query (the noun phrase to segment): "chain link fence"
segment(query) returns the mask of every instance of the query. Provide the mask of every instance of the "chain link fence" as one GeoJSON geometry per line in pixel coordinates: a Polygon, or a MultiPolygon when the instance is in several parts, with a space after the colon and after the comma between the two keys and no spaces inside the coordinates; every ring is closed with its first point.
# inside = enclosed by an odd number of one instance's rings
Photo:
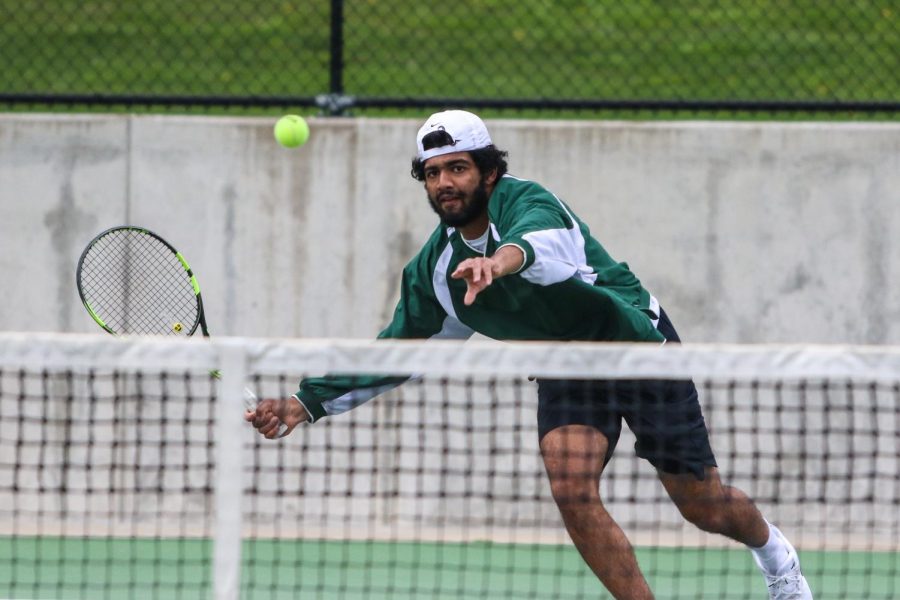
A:
{"type": "Polygon", "coordinates": [[[896,0],[824,2],[816,0],[671,0],[549,0],[428,2],[401,0],[56,0],[0,0],[0,105],[27,110],[35,106],[125,106],[136,110],[234,108],[262,110],[291,106],[314,107],[329,114],[398,111],[450,105],[544,113],[563,110],[590,112],[664,110],[678,112],[769,111],[877,115],[894,119],[900,112],[900,5],[896,0]]]}

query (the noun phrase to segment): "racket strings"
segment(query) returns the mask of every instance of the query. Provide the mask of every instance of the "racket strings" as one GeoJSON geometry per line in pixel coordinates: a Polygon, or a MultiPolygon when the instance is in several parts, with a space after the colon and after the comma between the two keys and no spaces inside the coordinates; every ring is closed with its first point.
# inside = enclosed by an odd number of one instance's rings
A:
{"type": "Polygon", "coordinates": [[[199,317],[199,307],[190,276],[179,259],[169,247],[153,236],[137,230],[116,230],[98,240],[90,249],[84,259],[80,275],[83,294],[87,302],[97,315],[115,332],[125,334],[190,335],[196,327],[199,317]]]}

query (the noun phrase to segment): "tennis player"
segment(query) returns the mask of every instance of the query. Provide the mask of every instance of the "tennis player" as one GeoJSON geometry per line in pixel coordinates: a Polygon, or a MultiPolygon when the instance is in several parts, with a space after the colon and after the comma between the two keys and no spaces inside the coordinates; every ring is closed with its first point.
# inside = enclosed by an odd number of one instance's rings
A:
{"type": "MultiPolygon", "coordinates": [[[[570,208],[540,184],[508,175],[506,153],[496,148],[482,119],[469,112],[452,110],[432,114],[418,132],[412,176],[423,183],[430,204],[442,221],[421,250],[404,269],[399,303],[381,338],[467,338],[474,332],[500,340],[566,340],[677,343],[680,339],[666,313],[625,264],[614,261],[570,208]]],[[[538,380],[540,448],[553,495],[570,536],[587,564],[616,599],[652,599],[652,594],[625,534],[605,509],[599,490],[600,477],[618,441],[623,418],[636,436],[636,453],[654,466],[663,486],[684,517],[702,530],[721,534],[748,546],[767,581],[770,599],[812,599],[794,548],[776,527],[767,522],[747,494],[721,481],[694,385],[691,381],[590,381],[538,380]]],[[[281,421],[291,430],[299,424],[342,413],[403,382],[399,378],[305,378],[293,399],[264,401],[246,417],[266,438],[276,437],[281,421]]]]}

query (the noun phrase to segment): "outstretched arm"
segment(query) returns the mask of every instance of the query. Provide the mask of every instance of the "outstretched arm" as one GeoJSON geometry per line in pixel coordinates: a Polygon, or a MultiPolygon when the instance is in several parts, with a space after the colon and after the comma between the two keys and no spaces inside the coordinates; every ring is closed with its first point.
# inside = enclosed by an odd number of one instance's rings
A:
{"type": "MultiPolygon", "coordinates": [[[[288,427],[280,436],[286,435],[303,422],[315,422],[327,416],[339,414],[356,407],[410,379],[410,376],[359,374],[303,378],[294,397],[283,399],[267,399],[258,403],[255,411],[248,411],[244,417],[262,435],[271,440],[279,436],[279,430],[282,423],[288,427]]],[[[468,338],[472,333],[471,329],[447,315],[431,291],[429,265],[420,261],[411,263],[404,270],[400,299],[391,323],[379,333],[379,338],[401,339],[468,338]]]]}
{"type": "Polygon", "coordinates": [[[468,259],[462,261],[450,276],[455,279],[465,279],[467,286],[467,291],[463,301],[467,305],[471,305],[479,293],[492,284],[494,279],[519,271],[524,264],[525,256],[521,248],[514,245],[505,245],[498,249],[494,256],[468,259]]]}

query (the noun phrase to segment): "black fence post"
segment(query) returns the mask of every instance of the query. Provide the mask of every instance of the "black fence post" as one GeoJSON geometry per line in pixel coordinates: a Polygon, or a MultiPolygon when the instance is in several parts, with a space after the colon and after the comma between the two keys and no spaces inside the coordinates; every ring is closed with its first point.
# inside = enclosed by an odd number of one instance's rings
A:
{"type": "Polygon", "coordinates": [[[344,94],[343,79],[344,62],[343,57],[343,29],[344,23],[343,0],[331,0],[330,39],[330,81],[328,94],[317,96],[316,101],[319,107],[329,115],[341,115],[354,103],[353,98],[344,94]]]}
{"type": "Polygon", "coordinates": [[[331,0],[331,7],[330,50],[330,93],[333,95],[343,95],[343,0],[331,0]]]}

